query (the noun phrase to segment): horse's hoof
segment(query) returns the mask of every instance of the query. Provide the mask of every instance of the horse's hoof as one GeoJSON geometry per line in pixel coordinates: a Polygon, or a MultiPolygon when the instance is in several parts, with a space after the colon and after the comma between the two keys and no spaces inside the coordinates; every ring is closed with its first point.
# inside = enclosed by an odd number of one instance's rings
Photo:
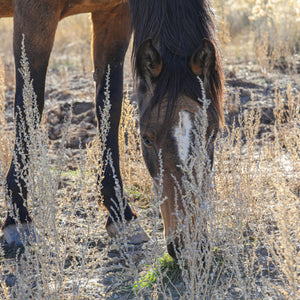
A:
{"type": "Polygon", "coordinates": [[[150,239],[148,235],[140,225],[138,225],[134,230],[132,233],[133,234],[129,236],[128,241],[129,244],[139,244],[144,243],[149,241],[150,239]]]}
{"type": "Polygon", "coordinates": [[[139,224],[135,224],[135,226],[133,227],[129,225],[131,222],[135,222],[137,221],[133,221],[129,222],[125,223],[126,228],[121,224],[117,223],[113,223],[107,226],[106,229],[108,233],[108,235],[112,238],[119,237],[123,235],[126,237],[128,245],[129,244],[135,244],[135,245],[144,243],[149,241],[150,239],[146,232],[143,229],[139,224]],[[128,227],[128,233],[127,231],[125,235],[125,231],[128,227]]]}
{"type": "Polygon", "coordinates": [[[6,241],[9,246],[19,246],[37,242],[36,241],[36,237],[33,225],[34,224],[28,223],[24,224],[12,224],[2,228],[2,233],[3,237],[6,241]]]}

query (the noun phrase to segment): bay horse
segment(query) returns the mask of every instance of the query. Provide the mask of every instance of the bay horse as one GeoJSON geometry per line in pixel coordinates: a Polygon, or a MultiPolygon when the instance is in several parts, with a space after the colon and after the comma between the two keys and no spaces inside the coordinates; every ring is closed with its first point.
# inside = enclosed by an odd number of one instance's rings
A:
{"type": "MultiPolygon", "coordinates": [[[[111,151],[113,166],[107,165],[104,171],[104,178],[101,183],[104,205],[108,212],[108,217],[105,226],[110,236],[115,236],[118,232],[116,221],[124,218],[129,222],[138,217],[124,199],[125,210],[121,210],[116,194],[113,169],[119,182],[122,195],[123,191],[119,163],[118,131],[122,101],[123,75],[123,61],[132,32],[134,33],[133,48],[133,62],[140,113],[140,125],[144,159],[151,175],[154,179],[159,171],[159,152],[163,158],[164,168],[163,195],[167,199],[161,206],[168,252],[176,258],[175,249],[181,240],[170,240],[169,235],[176,230],[174,186],[174,176],[180,185],[182,172],[178,167],[189,154],[195,115],[201,105],[198,100],[203,94],[197,78],[201,78],[207,98],[211,100],[207,113],[209,123],[207,132],[217,132],[223,120],[222,106],[223,76],[219,50],[217,46],[212,11],[207,0],[33,0],[0,0],[0,17],[14,17],[13,49],[14,53],[16,82],[15,99],[16,139],[22,136],[21,116],[24,112],[24,101],[22,93],[23,80],[19,71],[20,67],[22,35],[25,35],[25,47],[30,67],[34,90],[37,96],[37,106],[41,117],[44,105],[45,77],[58,23],[62,18],[81,13],[91,13],[93,31],[92,52],[94,66],[95,96],[96,113],[99,125],[100,113],[105,97],[105,74],[110,64],[110,128],[105,147],[111,151]],[[182,147],[175,133],[179,125],[179,119],[182,119],[185,138],[182,147]],[[185,151],[178,151],[181,146],[185,151]]],[[[21,235],[29,234],[33,221],[25,204],[27,196],[26,186],[23,180],[18,183],[15,162],[12,161],[6,177],[7,191],[7,199],[13,208],[8,214],[2,226],[3,235],[9,244],[21,243],[21,235]]],[[[147,235],[141,227],[129,242],[140,243],[149,240],[147,235]]],[[[213,140],[206,145],[209,156],[213,161],[213,140]]],[[[22,169],[25,166],[15,145],[16,158],[22,169]]],[[[26,154],[27,144],[24,138],[21,145],[26,154]]]]}

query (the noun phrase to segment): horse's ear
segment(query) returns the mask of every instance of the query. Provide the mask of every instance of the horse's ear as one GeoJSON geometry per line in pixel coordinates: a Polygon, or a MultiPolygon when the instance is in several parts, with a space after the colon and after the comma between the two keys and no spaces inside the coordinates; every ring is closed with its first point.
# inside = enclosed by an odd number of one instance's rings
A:
{"type": "Polygon", "coordinates": [[[139,77],[140,76],[145,79],[153,79],[159,76],[161,72],[162,68],[162,60],[160,55],[158,51],[153,45],[152,39],[147,39],[139,46],[136,57],[136,66],[139,77]]]}
{"type": "Polygon", "coordinates": [[[203,77],[207,77],[212,73],[215,68],[216,60],[216,52],[214,44],[209,40],[205,38],[202,41],[201,45],[194,53],[191,57],[190,60],[189,65],[192,71],[195,75],[203,77]]]}

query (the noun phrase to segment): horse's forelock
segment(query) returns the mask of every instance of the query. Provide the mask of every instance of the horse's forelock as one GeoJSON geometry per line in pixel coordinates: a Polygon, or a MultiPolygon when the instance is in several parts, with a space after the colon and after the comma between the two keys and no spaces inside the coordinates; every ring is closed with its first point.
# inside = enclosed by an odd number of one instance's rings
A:
{"type": "MultiPolygon", "coordinates": [[[[162,57],[164,67],[162,72],[156,83],[153,98],[149,103],[150,107],[159,103],[167,94],[168,102],[168,111],[167,116],[171,116],[180,92],[187,92],[197,97],[201,96],[201,90],[198,82],[188,68],[188,59],[201,44],[203,38],[207,38],[217,45],[215,35],[214,18],[208,0],[130,0],[130,8],[132,27],[134,32],[133,51],[133,57],[135,57],[138,47],[145,39],[152,38],[159,49],[158,49],[162,57]]],[[[210,95],[212,103],[212,108],[215,112],[221,124],[223,119],[222,107],[223,89],[223,74],[219,51],[217,51],[216,71],[211,77],[209,84],[210,95]]],[[[136,73],[135,65],[133,64],[134,69],[136,73]]]]}

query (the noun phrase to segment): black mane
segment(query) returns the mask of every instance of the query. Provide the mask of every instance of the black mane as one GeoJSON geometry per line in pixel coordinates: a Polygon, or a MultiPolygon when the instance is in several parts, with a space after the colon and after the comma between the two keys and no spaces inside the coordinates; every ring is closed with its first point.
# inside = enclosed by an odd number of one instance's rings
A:
{"type": "MultiPolygon", "coordinates": [[[[191,56],[200,46],[203,38],[209,39],[216,45],[214,18],[212,10],[209,5],[208,0],[130,0],[130,8],[132,28],[134,32],[133,51],[134,58],[138,48],[145,39],[152,38],[159,47],[159,51],[163,60],[163,69],[157,82],[152,101],[150,105],[153,105],[158,102],[168,93],[168,105],[170,114],[181,91],[193,97],[197,98],[202,96],[200,85],[196,77],[188,68],[188,61],[191,56]],[[172,79],[169,78],[172,73],[172,79]]],[[[212,77],[208,95],[212,101],[212,108],[221,122],[223,118],[222,111],[223,75],[220,59],[218,53],[216,71],[212,77]]]]}

